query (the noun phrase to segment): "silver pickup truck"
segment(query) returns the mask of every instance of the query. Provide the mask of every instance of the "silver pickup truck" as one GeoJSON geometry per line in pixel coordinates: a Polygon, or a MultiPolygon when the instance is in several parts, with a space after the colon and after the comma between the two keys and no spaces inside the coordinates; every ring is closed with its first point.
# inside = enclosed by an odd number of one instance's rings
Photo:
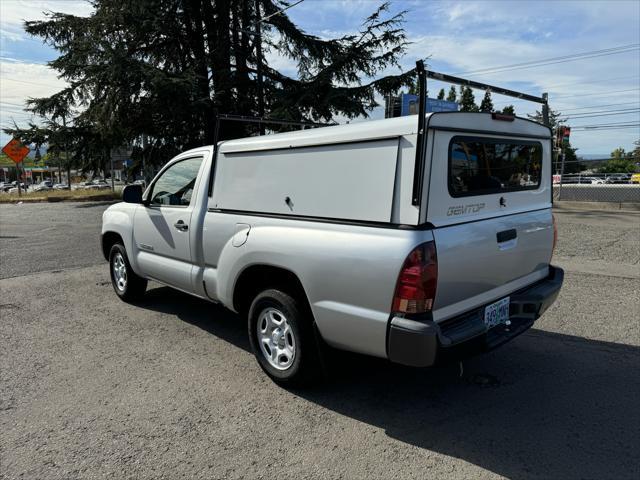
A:
{"type": "Polygon", "coordinates": [[[222,305],[247,318],[249,338],[259,364],[270,377],[280,383],[300,383],[314,378],[319,362],[319,345],[372,355],[410,366],[430,366],[438,360],[493,348],[526,331],[556,299],[563,280],[563,270],[550,265],[556,237],[552,208],[551,169],[552,146],[550,129],[533,121],[494,114],[453,112],[428,114],[420,132],[415,116],[232,140],[184,152],[168,162],[144,191],[137,184],[124,188],[123,201],[108,208],[103,214],[102,247],[116,294],[127,302],[142,296],[149,279],[222,305]]]}

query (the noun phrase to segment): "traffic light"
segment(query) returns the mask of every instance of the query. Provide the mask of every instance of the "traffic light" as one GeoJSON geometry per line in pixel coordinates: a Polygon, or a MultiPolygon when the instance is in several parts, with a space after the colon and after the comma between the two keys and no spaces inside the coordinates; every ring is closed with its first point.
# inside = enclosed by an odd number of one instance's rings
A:
{"type": "Polygon", "coordinates": [[[569,144],[570,136],[570,127],[566,126],[558,126],[556,133],[556,144],[558,147],[569,144]]]}

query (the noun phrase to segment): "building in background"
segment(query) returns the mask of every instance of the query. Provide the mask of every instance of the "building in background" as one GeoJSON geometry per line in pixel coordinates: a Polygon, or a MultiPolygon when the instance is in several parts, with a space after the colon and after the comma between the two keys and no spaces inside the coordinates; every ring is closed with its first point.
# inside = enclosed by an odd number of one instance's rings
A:
{"type": "MultiPolygon", "coordinates": [[[[387,96],[385,99],[385,118],[390,118],[418,114],[418,95],[403,93],[397,96],[387,96]]],[[[426,103],[426,112],[441,112],[458,111],[459,108],[458,103],[431,98],[427,98],[426,103]]]]}

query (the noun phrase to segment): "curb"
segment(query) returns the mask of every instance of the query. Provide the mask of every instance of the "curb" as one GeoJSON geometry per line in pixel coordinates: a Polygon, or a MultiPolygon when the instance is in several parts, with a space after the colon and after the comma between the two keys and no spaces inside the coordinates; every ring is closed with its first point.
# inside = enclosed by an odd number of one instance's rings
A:
{"type": "Polygon", "coordinates": [[[48,203],[71,202],[85,202],[98,201],[102,202],[107,201],[112,201],[116,202],[121,200],[120,199],[109,195],[95,195],[97,196],[85,197],[53,197],[31,198],[23,198],[7,200],[0,199],[0,205],[4,204],[33,203],[48,203]]]}
{"type": "Polygon", "coordinates": [[[624,202],[599,202],[595,201],[589,202],[581,201],[553,200],[553,207],[559,209],[572,209],[595,210],[617,210],[634,212],[636,211],[640,211],[640,203],[624,202]]]}

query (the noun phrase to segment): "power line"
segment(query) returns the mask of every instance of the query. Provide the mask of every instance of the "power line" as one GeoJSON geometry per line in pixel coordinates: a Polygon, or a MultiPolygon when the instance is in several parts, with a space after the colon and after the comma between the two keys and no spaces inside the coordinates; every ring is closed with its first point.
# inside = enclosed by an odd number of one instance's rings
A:
{"type": "Polygon", "coordinates": [[[282,13],[287,10],[303,2],[305,0],[300,0],[284,8],[265,17],[260,20],[260,23],[264,22],[272,17],[282,13]]]}
{"type": "Polygon", "coordinates": [[[606,92],[604,93],[590,93],[582,94],[560,95],[552,97],[555,99],[560,98],[569,98],[587,96],[604,96],[619,93],[634,91],[640,91],[640,88],[634,88],[630,89],[626,89],[606,92]]]}
{"type": "Polygon", "coordinates": [[[600,129],[613,129],[632,128],[636,128],[640,127],[640,123],[614,123],[610,124],[602,124],[584,125],[572,126],[571,128],[572,132],[575,131],[591,130],[600,129]]]}
{"type": "Polygon", "coordinates": [[[606,116],[625,115],[640,113],[640,108],[635,108],[637,109],[633,109],[606,111],[600,111],[604,113],[587,113],[578,115],[568,116],[567,115],[566,119],[573,119],[586,118],[606,116]]]}
{"type": "Polygon", "coordinates": [[[592,132],[595,130],[609,131],[616,130],[626,130],[631,128],[640,130],[640,124],[635,125],[624,126],[608,127],[590,127],[582,129],[572,128],[572,133],[588,132],[592,132]]]}
{"type": "MultiPolygon", "coordinates": [[[[640,91],[640,88],[634,88],[632,89],[626,89],[620,90],[601,93],[591,93],[571,95],[563,95],[555,96],[550,99],[550,103],[555,104],[555,99],[560,98],[571,98],[588,96],[592,97],[605,96],[621,93],[635,91],[640,91]]],[[[521,102],[524,100],[517,99],[510,101],[498,102],[494,105],[498,106],[501,105],[506,105],[511,104],[517,102],[521,102]]]]}
{"type": "Polygon", "coordinates": [[[29,81],[23,80],[19,80],[8,78],[3,78],[2,81],[9,81],[17,83],[33,85],[37,86],[50,87],[56,87],[55,85],[51,84],[47,84],[29,81]]]}
{"type": "Polygon", "coordinates": [[[590,81],[572,82],[547,86],[542,86],[541,89],[546,90],[563,86],[585,85],[590,84],[597,84],[604,83],[612,81],[620,80],[635,79],[640,78],[640,75],[634,75],[632,76],[618,77],[606,79],[592,80],[590,81]]]}
{"type": "Polygon", "coordinates": [[[624,103],[611,104],[597,105],[593,105],[581,107],[566,109],[563,110],[564,112],[569,111],[582,110],[590,108],[599,108],[617,106],[638,105],[640,105],[640,102],[628,102],[624,103]]]}
{"type": "Polygon", "coordinates": [[[629,52],[640,49],[640,44],[631,44],[611,48],[591,51],[568,55],[512,64],[494,67],[490,67],[472,71],[458,72],[453,75],[466,75],[489,74],[497,73],[514,70],[530,68],[585,59],[629,52]]]}
{"type": "Polygon", "coordinates": [[[590,125],[576,125],[576,127],[593,126],[608,126],[625,125],[630,123],[630,121],[624,121],[622,122],[612,122],[604,124],[590,125]]]}
{"type": "Polygon", "coordinates": [[[8,102],[4,101],[0,101],[0,104],[4,104],[12,106],[14,106],[22,108],[24,107],[24,105],[8,102]]]}

